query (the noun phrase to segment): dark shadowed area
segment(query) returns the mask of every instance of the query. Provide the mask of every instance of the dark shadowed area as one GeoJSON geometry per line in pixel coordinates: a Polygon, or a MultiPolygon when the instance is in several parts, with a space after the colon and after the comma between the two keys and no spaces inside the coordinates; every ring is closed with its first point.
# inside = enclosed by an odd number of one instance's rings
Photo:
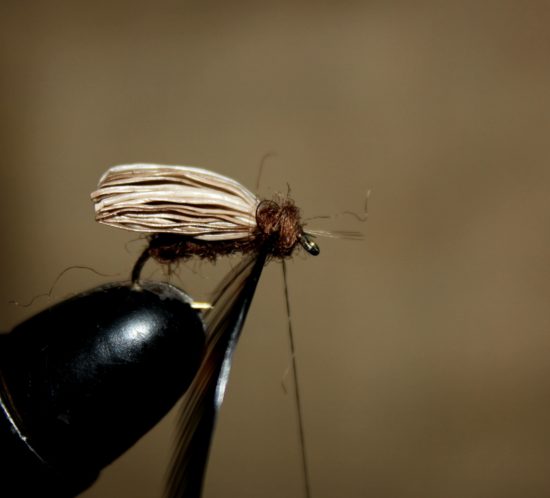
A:
{"type": "MultiPolygon", "coordinates": [[[[257,194],[268,198],[288,188],[306,218],[362,210],[367,189],[371,190],[367,224],[345,215],[309,221],[318,230],[363,230],[366,240],[317,239],[322,251],[316,259],[300,254],[289,263],[289,283],[314,498],[530,498],[550,495],[550,3],[541,1],[387,2],[241,1],[75,2],[59,1],[37,3],[4,1],[0,9],[0,224],[2,228],[0,306],[3,330],[72,293],[127,276],[143,245],[135,234],[95,224],[89,195],[108,166],[134,162],[199,165],[230,176],[254,190],[262,157],[269,153],[257,194]],[[29,307],[15,306],[49,290],[57,276],[70,265],[85,265],[111,277],[76,268],[64,274],[49,297],[40,297],[29,307]]],[[[274,263],[263,273],[239,347],[212,451],[204,497],[302,498],[302,480],[293,396],[280,388],[290,363],[280,265],[274,263]]],[[[173,435],[174,413],[104,472],[85,498],[160,498],[173,435]]],[[[206,263],[183,264],[171,281],[205,296],[229,265],[222,262],[213,269],[206,263]]],[[[155,280],[168,278],[152,263],[144,272],[155,280]]]]}

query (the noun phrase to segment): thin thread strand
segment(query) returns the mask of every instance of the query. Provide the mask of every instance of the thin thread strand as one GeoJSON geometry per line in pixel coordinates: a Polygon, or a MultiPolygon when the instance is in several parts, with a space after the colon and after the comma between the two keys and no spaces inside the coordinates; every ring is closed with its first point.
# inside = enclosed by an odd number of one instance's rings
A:
{"type": "Polygon", "coordinates": [[[288,332],[291,356],[294,389],[298,420],[298,427],[301,450],[302,464],[304,476],[304,484],[305,498],[311,498],[311,492],[309,474],[306,452],[305,437],[300,393],[299,388],[298,376],[293,333],[289,295],[288,290],[286,265],[285,260],[282,260],[282,266],[284,285],[284,291],[288,321],[288,332]]]}

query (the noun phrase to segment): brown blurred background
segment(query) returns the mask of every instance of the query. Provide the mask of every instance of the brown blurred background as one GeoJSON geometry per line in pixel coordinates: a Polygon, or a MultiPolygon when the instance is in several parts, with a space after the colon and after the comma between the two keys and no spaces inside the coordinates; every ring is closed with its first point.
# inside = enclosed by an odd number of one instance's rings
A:
{"type": "MultiPolygon", "coordinates": [[[[289,277],[314,498],[550,497],[550,3],[542,1],[378,2],[239,1],[2,2],[0,21],[1,65],[0,102],[1,151],[0,216],[2,231],[1,329],[5,329],[65,296],[108,281],[125,278],[142,245],[133,234],[95,224],[89,194],[109,165],[136,161],[200,165],[231,176],[254,189],[261,158],[271,151],[258,193],[267,197],[289,186],[307,217],[362,209],[366,189],[372,189],[367,224],[345,217],[311,223],[317,228],[363,230],[366,241],[322,240],[319,258],[300,256],[291,261],[289,277]],[[112,278],[77,269],[64,275],[49,298],[40,298],[28,309],[7,304],[11,300],[25,301],[48,290],[61,271],[71,265],[88,265],[112,278]]],[[[238,352],[212,452],[204,497],[302,497],[294,402],[280,387],[289,360],[280,267],[275,263],[265,270],[238,352]]],[[[158,497],[169,456],[174,419],[173,414],[105,472],[85,498],[158,497]]],[[[179,277],[207,290],[215,280],[207,263],[180,268],[179,277]]],[[[152,264],[148,271],[152,278],[165,278],[152,264]]]]}

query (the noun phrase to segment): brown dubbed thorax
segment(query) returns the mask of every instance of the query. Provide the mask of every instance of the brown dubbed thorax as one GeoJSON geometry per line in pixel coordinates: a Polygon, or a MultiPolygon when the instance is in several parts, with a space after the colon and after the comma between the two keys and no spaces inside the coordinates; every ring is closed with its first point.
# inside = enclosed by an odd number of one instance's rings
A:
{"type": "Polygon", "coordinates": [[[271,244],[271,253],[273,257],[282,258],[290,256],[294,248],[298,242],[303,230],[300,221],[300,214],[299,210],[291,199],[287,198],[278,203],[272,200],[265,200],[259,203],[256,213],[257,231],[255,235],[261,242],[271,244]]]}
{"type": "Polygon", "coordinates": [[[257,225],[247,238],[229,240],[207,241],[172,233],[156,233],[149,237],[148,255],[161,263],[169,263],[194,256],[210,260],[214,260],[219,256],[256,251],[268,244],[270,256],[276,258],[284,258],[291,255],[303,231],[301,223],[299,210],[291,199],[286,198],[280,201],[266,200],[260,202],[257,207],[256,216],[257,225]]]}

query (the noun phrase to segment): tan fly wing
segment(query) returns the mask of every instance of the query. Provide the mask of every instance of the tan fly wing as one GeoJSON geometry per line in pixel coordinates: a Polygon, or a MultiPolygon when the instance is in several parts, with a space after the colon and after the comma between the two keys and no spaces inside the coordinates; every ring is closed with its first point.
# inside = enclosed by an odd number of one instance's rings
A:
{"type": "Polygon", "coordinates": [[[175,166],[148,164],[132,164],[112,167],[101,177],[97,190],[90,195],[95,206],[96,220],[101,223],[132,231],[148,233],[172,233],[185,235],[203,240],[228,240],[248,237],[256,226],[256,209],[259,202],[255,195],[233,179],[204,169],[187,166],[175,166]]]}

